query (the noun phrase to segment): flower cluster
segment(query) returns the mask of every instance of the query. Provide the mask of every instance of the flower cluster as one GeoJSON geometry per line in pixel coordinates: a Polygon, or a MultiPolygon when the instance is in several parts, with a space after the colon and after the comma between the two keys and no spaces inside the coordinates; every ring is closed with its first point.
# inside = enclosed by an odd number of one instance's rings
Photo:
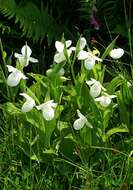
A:
{"type": "MultiPolygon", "coordinates": [[[[44,103],[39,105],[40,106],[36,106],[35,100],[27,94],[25,93],[20,93],[20,95],[24,97],[26,100],[21,109],[23,113],[25,113],[31,111],[35,106],[38,110],[42,110],[43,116],[45,120],[49,121],[53,119],[54,117],[54,109],[57,105],[58,104],[53,102],[55,101],[51,100],[50,100],[44,103]]],[[[17,86],[19,83],[21,79],[27,79],[27,78],[23,73],[22,71],[10,65],[7,65],[8,70],[11,74],[10,73],[7,79],[7,82],[8,86],[13,87],[17,86]]],[[[32,52],[32,51],[28,45],[27,44],[22,47],[21,52],[22,54],[15,53],[14,55],[17,59],[18,57],[19,62],[22,67],[21,68],[25,67],[29,65],[29,62],[33,62],[34,63],[38,62],[38,60],[32,57],[30,57],[32,52]]],[[[62,70],[59,72],[63,72],[62,70]]]]}
{"type": "Polygon", "coordinates": [[[37,109],[42,111],[43,116],[45,120],[49,121],[53,119],[54,117],[54,111],[53,107],[54,109],[57,105],[58,104],[53,102],[55,101],[51,100],[47,101],[48,102],[43,103],[38,106],[36,106],[35,101],[34,99],[25,93],[20,93],[20,95],[24,97],[26,100],[26,101],[23,105],[21,109],[23,113],[25,113],[30,111],[34,108],[32,107],[36,107],[37,109]]]}
{"type": "Polygon", "coordinates": [[[111,99],[117,97],[114,95],[110,95],[105,92],[108,91],[104,88],[100,82],[92,78],[90,79],[92,80],[86,81],[86,84],[90,86],[90,94],[94,99],[96,102],[100,102],[100,105],[104,107],[110,106],[108,105],[111,103],[111,99]],[[101,93],[101,91],[103,95],[99,97],[98,97],[101,93]]]}
{"type": "MultiPolygon", "coordinates": [[[[92,70],[97,62],[102,62],[103,60],[97,56],[100,54],[98,50],[91,51],[91,50],[87,48],[87,42],[85,38],[81,37],[78,42],[76,47],[71,46],[73,41],[69,40],[68,40],[63,43],[64,42],[56,41],[55,44],[56,52],[54,56],[54,61],[57,65],[63,62],[69,61],[70,58],[73,52],[75,53],[74,58],[83,62],[85,69],[90,70],[92,70]],[[83,50],[86,48],[88,50],[83,50]]],[[[21,79],[25,80],[28,78],[24,75],[23,70],[23,68],[29,65],[29,61],[34,63],[38,62],[38,60],[32,57],[31,58],[32,51],[28,45],[27,44],[23,46],[21,50],[21,54],[17,53],[14,54],[15,58],[17,58],[20,65],[20,69],[14,67],[10,65],[7,65],[8,70],[10,74],[9,75],[7,79],[7,83],[10,87],[14,87],[18,85],[20,83],[21,79]]],[[[24,113],[31,111],[34,107],[38,110],[41,110],[44,118],[45,118],[45,120],[49,121],[53,119],[55,114],[54,107],[55,109],[57,105],[58,104],[53,101],[55,100],[50,100],[37,106],[34,99],[27,94],[25,93],[20,93],[20,95],[24,97],[26,100],[21,109],[24,113]]],[[[93,78],[92,78],[88,81],[86,81],[86,84],[89,85],[90,89],[90,95],[94,98],[95,102],[99,102],[101,106],[106,107],[110,105],[112,99],[116,97],[115,95],[110,95],[105,91],[107,91],[102,85],[100,82],[93,78]]],[[[85,125],[91,128],[93,128],[92,126],[84,115],[78,110],[77,109],[77,114],[79,118],[75,120],[73,126],[75,130],[78,130],[84,127],[85,125]]],[[[124,53],[124,50],[120,48],[116,48],[118,49],[112,49],[109,53],[110,57],[114,59],[118,59],[122,57],[124,53]]],[[[63,67],[59,70],[58,75],[63,76],[65,72],[64,68],[63,67]]],[[[46,73],[48,77],[52,73],[52,69],[50,69],[46,71],[46,73]]]]}
{"type": "Polygon", "coordinates": [[[85,38],[83,37],[81,37],[79,41],[78,47],[70,47],[72,43],[72,41],[70,40],[68,40],[63,43],[59,41],[56,41],[55,43],[55,47],[57,51],[54,57],[54,62],[59,63],[60,63],[67,60],[71,56],[72,52],[75,52],[76,54],[77,59],[83,61],[84,61],[84,65],[87,70],[92,70],[95,65],[96,61],[101,62],[102,62],[102,59],[94,55],[92,51],[90,50],[86,51],[83,49],[87,46],[87,42],[85,38]]]}
{"type": "MultiPolygon", "coordinates": [[[[16,59],[17,57],[21,66],[21,68],[25,67],[29,65],[29,61],[32,62],[36,63],[37,61],[38,63],[38,60],[32,57],[30,57],[32,52],[32,51],[28,45],[27,44],[23,46],[21,50],[21,52],[22,54],[15,53],[14,55],[16,59]]],[[[8,70],[11,74],[8,76],[7,80],[7,84],[12,87],[17,86],[22,78],[23,79],[25,79],[23,80],[27,79],[27,78],[20,69],[19,71],[18,69],[13,67],[14,66],[7,65],[8,70]]]]}
{"type": "Polygon", "coordinates": [[[96,61],[101,62],[102,62],[102,59],[94,55],[93,52],[89,51],[91,50],[87,51],[83,50],[87,44],[86,39],[82,37],[80,40],[80,50],[77,56],[78,60],[82,60],[84,61],[84,65],[87,70],[89,70],[93,69],[93,68],[95,65],[96,61]]]}

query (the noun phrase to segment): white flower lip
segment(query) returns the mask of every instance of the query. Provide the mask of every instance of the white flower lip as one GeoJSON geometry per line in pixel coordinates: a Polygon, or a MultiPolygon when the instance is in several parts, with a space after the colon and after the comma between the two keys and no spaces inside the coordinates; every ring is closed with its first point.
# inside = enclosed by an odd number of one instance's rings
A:
{"type": "Polygon", "coordinates": [[[57,105],[57,104],[56,102],[55,104],[53,100],[50,100],[46,102],[42,104],[41,104],[38,106],[35,107],[39,110],[42,110],[43,116],[45,120],[49,121],[53,119],[55,114],[54,115],[54,111],[53,107],[54,109],[57,105]]]}
{"type": "Polygon", "coordinates": [[[89,127],[92,128],[94,127],[88,122],[88,121],[84,115],[78,110],[77,109],[77,114],[79,118],[74,121],[73,126],[73,127],[75,130],[79,130],[83,128],[85,124],[89,127]]]}
{"type": "Polygon", "coordinates": [[[13,87],[18,85],[21,79],[27,79],[27,78],[22,72],[10,65],[7,65],[8,71],[12,73],[10,74],[9,75],[7,79],[7,82],[8,86],[13,87]]]}
{"type": "Polygon", "coordinates": [[[20,63],[24,65],[24,66],[28,66],[29,65],[29,61],[34,63],[38,62],[38,60],[32,57],[30,57],[32,52],[31,48],[26,44],[27,45],[25,45],[22,47],[21,52],[23,54],[16,53],[14,54],[15,58],[18,58],[20,63]]]}
{"type": "Polygon", "coordinates": [[[91,58],[93,57],[88,57],[86,60],[85,58],[84,65],[87,70],[89,70],[93,69],[93,68],[95,64],[95,59],[91,58]]]}
{"type": "Polygon", "coordinates": [[[110,95],[106,93],[104,93],[104,95],[95,99],[95,101],[101,102],[100,103],[100,105],[104,107],[106,107],[110,105],[111,101],[111,99],[115,98],[117,96],[115,95],[110,95]]]}
{"type": "Polygon", "coordinates": [[[100,82],[95,80],[96,79],[91,78],[91,80],[87,81],[86,80],[86,84],[90,86],[90,95],[94,98],[98,97],[103,89],[104,92],[105,91],[107,90],[102,86],[100,82]]]}
{"type": "Polygon", "coordinates": [[[118,59],[122,57],[124,53],[124,50],[121,48],[115,48],[111,50],[109,54],[111,58],[112,57],[114,59],[118,59]]]}
{"type": "Polygon", "coordinates": [[[21,109],[23,113],[24,112],[25,113],[31,111],[34,106],[36,105],[34,99],[30,97],[30,96],[25,93],[20,93],[20,95],[24,97],[26,100],[26,101],[23,105],[21,109]]]}

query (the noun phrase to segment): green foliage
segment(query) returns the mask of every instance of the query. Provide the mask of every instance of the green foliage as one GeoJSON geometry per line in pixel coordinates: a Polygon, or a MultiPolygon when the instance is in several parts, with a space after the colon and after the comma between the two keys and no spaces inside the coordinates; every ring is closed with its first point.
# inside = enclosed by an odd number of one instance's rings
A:
{"type": "Polygon", "coordinates": [[[2,13],[10,19],[13,18],[15,18],[15,23],[19,23],[20,24],[20,28],[22,28],[23,34],[24,35],[25,35],[29,38],[33,38],[33,39],[35,42],[40,41],[40,42],[47,36],[50,44],[53,38],[54,37],[58,37],[55,35],[59,35],[59,27],[54,18],[50,16],[48,12],[48,8],[46,7],[39,9],[35,3],[31,1],[24,1],[26,2],[21,1],[18,5],[14,0],[7,0],[5,1],[1,0],[0,3],[0,9],[2,13]]]}
{"type": "MultiPolygon", "coordinates": [[[[132,160],[132,137],[133,133],[132,128],[133,124],[132,115],[133,102],[132,89],[133,79],[120,70],[119,74],[116,76],[117,72],[109,76],[107,81],[105,77],[109,74],[104,63],[109,56],[110,51],[115,47],[116,37],[108,46],[102,55],[103,60],[99,59],[90,49],[89,53],[87,44],[82,50],[81,42],[86,40],[81,37],[74,48],[68,47],[70,41],[56,42],[57,51],[54,57],[54,61],[50,68],[46,71],[46,75],[31,73],[24,74],[30,79],[21,79],[18,84],[13,86],[9,82],[9,78],[13,83],[14,77],[13,73],[6,74],[7,71],[4,63],[1,68],[3,89],[5,89],[4,93],[1,92],[1,96],[6,98],[0,103],[0,117],[2,118],[0,130],[1,140],[1,153],[0,168],[1,174],[0,178],[1,184],[1,189],[59,189],[70,189],[74,188],[85,189],[89,188],[94,189],[119,189],[126,185],[132,189],[132,176],[131,172],[133,167],[132,160]],[[85,62],[89,58],[91,69],[86,68],[85,62]],[[20,96],[22,92],[31,98],[24,97],[20,96]],[[87,56],[87,58],[82,57],[83,49],[87,56]],[[91,65],[91,61],[95,61],[94,66],[91,65]],[[102,90],[97,94],[98,87],[102,90]],[[97,99],[104,97],[101,101],[97,99]],[[32,108],[33,99],[35,103],[32,108]],[[79,55],[81,55],[82,60],[80,60],[79,55]],[[59,183],[61,179],[63,183],[59,183]]],[[[17,62],[17,68],[19,68],[19,72],[15,70],[18,78],[20,72],[26,72],[26,63],[31,57],[27,54],[29,46],[23,46],[27,48],[24,55],[19,55],[17,62]]],[[[114,60],[110,57],[110,64],[117,64],[119,60],[114,60]]],[[[1,46],[1,53],[3,56],[3,51],[1,46]]]]}

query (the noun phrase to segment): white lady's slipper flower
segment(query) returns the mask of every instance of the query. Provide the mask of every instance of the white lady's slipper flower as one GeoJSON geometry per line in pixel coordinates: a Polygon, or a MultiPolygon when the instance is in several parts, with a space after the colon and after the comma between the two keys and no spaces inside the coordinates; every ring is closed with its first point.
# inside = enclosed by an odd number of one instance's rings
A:
{"type": "Polygon", "coordinates": [[[109,54],[111,58],[112,57],[114,59],[118,59],[122,57],[124,53],[124,50],[121,48],[116,48],[118,49],[114,48],[116,49],[112,49],[109,54]]]}
{"type": "Polygon", "coordinates": [[[90,95],[94,98],[98,97],[103,89],[103,91],[106,91],[106,89],[102,86],[100,82],[95,80],[96,79],[91,78],[91,80],[87,81],[86,80],[86,85],[87,83],[90,87],[90,95]]]}
{"type": "Polygon", "coordinates": [[[77,109],[77,114],[79,118],[75,120],[74,124],[73,125],[73,126],[75,130],[79,130],[85,126],[83,125],[86,125],[91,128],[93,128],[93,127],[88,121],[84,115],[78,110],[77,109]]]}
{"type": "Polygon", "coordinates": [[[74,47],[70,48],[69,47],[71,46],[72,42],[73,41],[69,40],[65,42],[65,44],[59,41],[57,41],[56,40],[55,45],[57,52],[54,57],[54,61],[57,63],[60,63],[66,60],[66,58],[64,53],[64,49],[66,46],[67,49],[67,53],[69,58],[71,54],[74,49],[74,47]]]}
{"type": "Polygon", "coordinates": [[[116,97],[115,95],[110,95],[106,93],[104,93],[104,95],[95,99],[95,101],[100,102],[100,105],[104,107],[106,107],[110,105],[112,99],[116,97]]]}
{"type": "Polygon", "coordinates": [[[57,103],[54,103],[53,100],[50,100],[38,106],[35,107],[39,110],[42,110],[43,116],[45,120],[49,121],[53,119],[54,117],[54,111],[53,107],[54,109],[57,105],[57,103]]]}
{"type": "Polygon", "coordinates": [[[19,59],[19,62],[24,66],[28,66],[29,65],[29,61],[34,63],[38,62],[38,60],[32,57],[30,57],[32,53],[32,51],[30,47],[26,44],[26,45],[23,46],[21,50],[21,52],[22,54],[15,53],[14,56],[19,59]]]}
{"type": "Polygon", "coordinates": [[[21,79],[27,79],[27,78],[22,72],[10,65],[7,65],[8,71],[12,73],[10,74],[9,75],[7,79],[7,83],[9,87],[10,86],[13,87],[18,85],[21,79]]]}
{"type": "Polygon", "coordinates": [[[26,101],[23,105],[21,109],[23,113],[24,112],[25,113],[26,112],[30,112],[28,111],[32,110],[32,108],[36,105],[34,99],[30,97],[30,96],[25,93],[20,93],[21,97],[22,95],[26,100],[26,101]]]}
{"type": "Polygon", "coordinates": [[[102,62],[102,59],[97,57],[98,56],[93,55],[93,53],[82,50],[81,50],[78,55],[78,60],[84,60],[84,65],[87,70],[89,70],[93,69],[94,66],[96,61],[101,62],[102,62]]]}

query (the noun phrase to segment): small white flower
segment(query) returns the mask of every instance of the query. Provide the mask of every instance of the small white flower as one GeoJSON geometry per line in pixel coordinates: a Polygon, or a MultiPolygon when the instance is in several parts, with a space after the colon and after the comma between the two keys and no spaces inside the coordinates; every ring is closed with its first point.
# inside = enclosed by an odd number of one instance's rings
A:
{"type": "Polygon", "coordinates": [[[78,110],[77,109],[77,113],[79,118],[75,120],[74,124],[73,125],[73,126],[75,130],[79,130],[84,127],[85,123],[88,127],[93,128],[93,127],[88,121],[84,115],[78,110]]]}
{"type": "Polygon", "coordinates": [[[53,119],[54,117],[54,111],[53,107],[54,109],[57,105],[57,103],[54,103],[53,100],[50,100],[38,106],[35,107],[39,110],[42,110],[43,116],[45,120],[49,121],[53,119]]]}
{"type": "Polygon", "coordinates": [[[12,73],[10,74],[9,75],[7,79],[7,84],[12,87],[17,86],[19,83],[21,79],[27,79],[27,78],[22,72],[10,65],[7,65],[8,71],[12,73]]]}
{"type": "Polygon", "coordinates": [[[27,45],[27,44],[23,46],[21,50],[21,52],[22,54],[15,53],[14,56],[19,59],[19,62],[24,66],[28,66],[29,62],[29,61],[34,63],[38,62],[38,60],[32,57],[30,57],[32,52],[31,48],[27,45]]]}
{"type": "Polygon", "coordinates": [[[100,105],[104,107],[106,107],[110,105],[111,101],[111,99],[117,97],[114,95],[110,95],[106,93],[104,93],[104,95],[95,99],[95,101],[101,102],[100,103],[100,105]]]}
{"type": "Polygon", "coordinates": [[[118,59],[122,57],[124,53],[124,50],[121,48],[116,48],[118,49],[114,48],[116,49],[111,50],[109,54],[113,59],[118,59]]]}
{"type": "Polygon", "coordinates": [[[96,61],[102,62],[102,59],[97,57],[98,56],[93,55],[93,53],[82,50],[81,50],[78,55],[78,60],[84,60],[84,65],[87,70],[89,70],[93,69],[94,66],[96,61]]]}
{"type": "Polygon", "coordinates": [[[22,111],[22,112],[26,113],[24,112],[28,112],[36,105],[34,99],[30,97],[30,96],[25,93],[20,93],[20,95],[24,97],[26,100],[26,101],[23,105],[21,109],[22,111]]]}
{"type": "Polygon", "coordinates": [[[64,53],[64,49],[66,45],[68,57],[70,57],[71,54],[74,49],[74,47],[68,48],[71,46],[72,42],[73,41],[69,40],[65,42],[65,44],[59,41],[57,41],[56,40],[55,45],[57,52],[54,57],[54,61],[57,63],[60,63],[66,60],[65,54],[64,53]]]}
{"type": "Polygon", "coordinates": [[[90,95],[94,98],[98,97],[103,89],[104,92],[105,91],[107,90],[102,86],[100,82],[95,80],[96,79],[91,78],[91,80],[85,82],[90,86],[90,95]]]}

